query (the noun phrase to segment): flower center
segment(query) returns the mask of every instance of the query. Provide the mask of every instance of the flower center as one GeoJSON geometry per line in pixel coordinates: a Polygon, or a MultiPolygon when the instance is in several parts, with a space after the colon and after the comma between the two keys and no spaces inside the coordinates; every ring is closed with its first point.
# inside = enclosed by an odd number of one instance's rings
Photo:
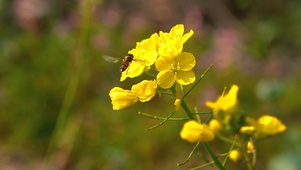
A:
{"type": "Polygon", "coordinates": [[[172,68],[171,68],[174,72],[178,72],[176,71],[180,70],[180,66],[179,62],[174,63],[172,64],[172,68]]]}

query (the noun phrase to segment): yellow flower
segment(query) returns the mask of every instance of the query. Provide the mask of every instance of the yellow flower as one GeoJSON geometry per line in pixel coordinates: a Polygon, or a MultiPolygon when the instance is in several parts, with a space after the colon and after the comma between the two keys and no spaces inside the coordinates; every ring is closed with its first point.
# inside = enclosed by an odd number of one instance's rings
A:
{"type": "Polygon", "coordinates": [[[166,89],[171,87],[175,82],[176,80],[179,84],[183,85],[187,85],[194,82],[195,80],[195,75],[193,71],[191,69],[195,66],[196,62],[195,58],[192,54],[187,52],[183,52],[176,56],[162,56],[158,58],[155,64],[157,69],[159,72],[157,76],[157,82],[160,87],[166,89]]]}
{"type": "Polygon", "coordinates": [[[174,103],[175,109],[175,111],[178,111],[180,108],[181,107],[182,95],[180,91],[177,91],[176,95],[176,99],[174,103]]]}
{"type": "Polygon", "coordinates": [[[231,160],[235,163],[236,163],[241,160],[242,156],[240,151],[235,149],[235,150],[230,151],[229,155],[228,155],[230,160],[231,160]]]}
{"type": "MultiPolygon", "coordinates": [[[[282,132],[286,130],[287,127],[278,119],[275,117],[267,115],[262,115],[258,120],[252,119],[254,118],[247,117],[246,120],[251,126],[249,127],[254,127],[254,129],[255,129],[253,133],[254,137],[258,138],[263,137],[267,135],[274,135],[282,132]]],[[[242,133],[242,128],[241,131],[242,133]]],[[[246,133],[249,134],[251,133],[246,133]]]]}
{"type": "Polygon", "coordinates": [[[254,142],[249,141],[247,144],[247,153],[254,153],[255,151],[255,147],[253,143],[254,142]]]}
{"type": "Polygon", "coordinates": [[[163,32],[162,31],[159,33],[160,37],[160,42],[158,52],[160,57],[161,56],[175,56],[181,53],[183,48],[183,44],[194,34],[193,30],[191,30],[188,33],[184,34],[184,25],[182,24],[178,24],[171,28],[171,29],[169,33],[163,32]]]}
{"type": "Polygon", "coordinates": [[[225,112],[231,111],[235,108],[238,102],[237,99],[237,95],[239,88],[237,85],[232,85],[231,89],[230,89],[228,94],[220,96],[217,100],[216,102],[211,102],[207,101],[206,104],[207,107],[214,109],[215,112],[222,111],[227,111],[225,112]]]}
{"type": "Polygon", "coordinates": [[[222,125],[221,124],[218,120],[214,119],[212,119],[209,124],[210,130],[211,128],[214,132],[215,133],[216,133],[222,129],[222,125]]]}
{"type": "Polygon", "coordinates": [[[152,80],[145,80],[135,85],[133,85],[131,89],[134,94],[139,98],[139,101],[144,102],[151,100],[155,95],[156,93],[157,88],[157,84],[156,80],[150,81],[152,80]]]}
{"type": "Polygon", "coordinates": [[[280,133],[286,130],[286,126],[278,119],[275,117],[267,115],[263,115],[258,119],[258,123],[261,125],[261,129],[264,134],[269,135],[274,135],[278,133],[280,133]]]}
{"type": "Polygon", "coordinates": [[[188,141],[189,142],[193,143],[201,141],[202,142],[208,142],[214,140],[215,136],[214,132],[210,129],[208,125],[204,124],[201,124],[194,120],[189,120],[191,121],[186,122],[183,127],[180,133],[181,138],[188,141]]]}
{"type": "Polygon", "coordinates": [[[128,68],[124,71],[122,72],[121,76],[120,81],[124,81],[127,77],[133,78],[139,76],[150,69],[150,66],[154,64],[157,58],[157,49],[159,38],[157,33],[155,33],[149,38],[137,43],[135,48],[129,51],[128,53],[133,55],[134,57],[128,68]]]}
{"type": "Polygon", "coordinates": [[[255,127],[253,126],[243,126],[240,128],[240,132],[244,134],[249,134],[249,135],[253,133],[255,131],[255,127]]]}
{"type": "Polygon", "coordinates": [[[131,91],[129,90],[125,90],[119,87],[114,87],[114,88],[110,90],[109,95],[111,99],[112,102],[111,102],[113,106],[113,110],[119,110],[132,105],[136,103],[138,101],[138,97],[131,91]]]}

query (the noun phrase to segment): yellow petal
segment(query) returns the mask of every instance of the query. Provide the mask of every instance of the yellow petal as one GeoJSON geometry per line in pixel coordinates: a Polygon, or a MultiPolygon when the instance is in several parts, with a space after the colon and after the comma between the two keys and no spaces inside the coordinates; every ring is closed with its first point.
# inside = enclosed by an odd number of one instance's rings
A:
{"type": "Polygon", "coordinates": [[[111,99],[113,107],[113,110],[119,110],[132,105],[136,103],[138,101],[138,97],[132,92],[129,90],[125,90],[119,87],[114,87],[114,88],[110,90],[109,95],[111,99]]]}
{"type": "Polygon", "coordinates": [[[219,97],[216,102],[206,102],[206,106],[215,110],[216,111],[217,111],[221,110],[226,111],[230,113],[236,106],[238,102],[237,99],[237,95],[239,88],[237,85],[232,85],[231,88],[228,93],[224,95],[219,97]]]}
{"type": "Polygon", "coordinates": [[[210,129],[211,129],[216,133],[222,129],[222,125],[221,124],[218,120],[214,119],[212,119],[209,124],[210,129]]]}
{"type": "Polygon", "coordinates": [[[258,119],[258,123],[260,124],[262,128],[262,132],[266,134],[267,135],[274,135],[278,133],[280,133],[286,130],[286,126],[277,118],[272,116],[267,115],[263,115],[258,119]]]}
{"type": "Polygon", "coordinates": [[[156,93],[157,86],[157,82],[154,80],[143,80],[143,81],[135,85],[133,85],[131,89],[134,94],[139,98],[139,101],[144,102],[151,100],[155,95],[156,93]]]}
{"type": "Polygon", "coordinates": [[[141,75],[141,73],[142,75],[145,68],[145,65],[140,61],[132,61],[129,66],[127,70],[123,71],[126,73],[127,77],[133,78],[141,75]]]}
{"type": "Polygon", "coordinates": [[[172,67],[172,63],[174,62],[174,58],[172,57],[166,56],[162,56],[158,58],[155,64],[157,70],[160,71],[170,70],[172,67]]]}
{"type": "Polygon", "coordinates": [[[184,52],[180,54],[175,57],[175,59],[179,64],[180,70],[184,71],[188,71],[192,69],[195,66],[196,62],[195,58],[192,54],[187,52],[184,52]]]}
{"type": "Polygon", "coordinates": [[[236,163],[241,160],[242,156],[242,155],[240,151],[235,149],[235,150],[230,151],[229,155],[229,159],[233,161],[235,163],[236,163]]]}
{"type": "Polygon", "coordinates": [[[240,133],[246,134],[250,135],[251,134],[255,131],[255,127],[253,126],[242,126],[240,129],[240,133]]]}
{"type": "Polygon", "coordinates": [[[201,124],[194,120],[189,120],[191,121],[186,122],[183,127],[180,133],[181,138],[188,141],[189,142],[194,143],[199,141],[204,142],[208,142],[214,140],[215,136],[213,131],[209,128],[209,126],[205,124],[201,124]]]}
{"type": "Polygon", "coordinates": [[[174,83],[175,81],[175,77],[173,71],[169,70],[165,71],[162,71],[158,73],[157,78],[157,84],[162,88],[167,89],[171,87],[174,83]]]}
{"type": "Polygon", "coordinates": [[[193,83],[195,80],[195,76],[194,72],[190,70],[191,71],[177,71],[176,76],[176,80],[179,84],[183,85],[187,85],[193,83]]]}
{"type": "Polygon", "coordinates": [[[173,38],[181,38],[183,36],[184,30],[184,25],[182,24],[179,24],[175,25],[175,26],[171,28],[170,32],[170,36],[173,38]]]}
{"type": "Polygon", "coordinates": [[[194,31],[192,30],[190,30],[190,32],[183,35],[182,40],[181,38],[181,43],[185,44],[184,43],[194,34],[194,31]]]}
{"type": "Polygon", "coordinates": [[[175,109],[175,111],[179,110],[181,106],[182,97],[182,93],[179,91],[177,91],[176,95],[176,99],[174,103],[175,109]]]}

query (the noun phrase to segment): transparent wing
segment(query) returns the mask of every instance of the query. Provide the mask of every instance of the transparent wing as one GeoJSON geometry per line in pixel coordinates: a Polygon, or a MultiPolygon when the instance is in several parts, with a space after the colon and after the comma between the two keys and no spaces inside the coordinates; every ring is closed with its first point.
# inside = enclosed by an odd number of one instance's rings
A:
{"type": "Polygon", "coordinates": [[[116,63],[120,61],[122,59],[115,57],[114,57],[107,55],[103,55],[103,57],[102,55],[103,59],[107,61],[112,63],[116,63]]]}

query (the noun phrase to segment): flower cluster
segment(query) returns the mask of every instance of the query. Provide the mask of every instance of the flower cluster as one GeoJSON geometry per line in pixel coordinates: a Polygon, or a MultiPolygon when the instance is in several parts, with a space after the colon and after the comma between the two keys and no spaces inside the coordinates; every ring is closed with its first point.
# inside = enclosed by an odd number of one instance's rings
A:
{"type": "Polygon", "coordinates": [[[114,87],[114,88],[110,90],[109,94],[112,101],[113,109],[114,110],[119,110],[131,105],[135,104],[138,100],[141,102],[145,102],[150,100],[155,96],[157,88],[157,85],[156,80],[145,80],[133,86],[132,86],[131,90],[126,90],[119,87],[114,87]]]}
{"type": "Polygon", "coordinates": [[[261,116],[258,120],[248,117],[245,118],[245,122],[250,125],[245,125],[240,122],[244,122],[242,116],[238,112],[238,101],[237,96],[239,88],[237,85],[232,85],[228,93],[221,96],[214,102],[208,101],[206,102],[206,106],[213,109],[213,118],[209,123],[209,125],[199,123],[195,121],[189,121],[185,123],[180,134],[181,138],[190,142],[199,142],[210,141],[214,140],[214,135],[223,135],[236,134],[239,132],[242,134],[246,134],[258,139],[266,136],[273,135],[280,133],[286,130],[286,126],[278,119],[275,117],[267,115],[261,116]]]}
{"type": "Polygon", "coordinates": [[[195,80],[195,75],[192,70],[196,63],[195,57],[191,53],[183,52],[183,45],[194,33],[191,29],[188,33],[184,34],[184,25],[178,24],[172,28],[169,32],[161,32],[152,34],[149,38],[143,40],[137,43],[135,48],[129,51],[128,53],[133,55],[134,57],[126,70],[122,72],[120,81],[123,81],[127,78],[132,78],[140,76],[145,72],[149,72],[152,66],[156,72],[156,79],[151,83],[148,81],[141,84],[139,83],[133,86],[131,90],[125,90],[119,87],[114,87],[109,93],[112,101],[113,109],[116,110],[122,109],[131,105],[138,101],[145,102],[154,97],[158,88],[167,89],[171,87],[176,83],[183,85],[187,85],[193,83],[195,80]],[[145,88],[141,88],[142,85],[145,88]]]}

